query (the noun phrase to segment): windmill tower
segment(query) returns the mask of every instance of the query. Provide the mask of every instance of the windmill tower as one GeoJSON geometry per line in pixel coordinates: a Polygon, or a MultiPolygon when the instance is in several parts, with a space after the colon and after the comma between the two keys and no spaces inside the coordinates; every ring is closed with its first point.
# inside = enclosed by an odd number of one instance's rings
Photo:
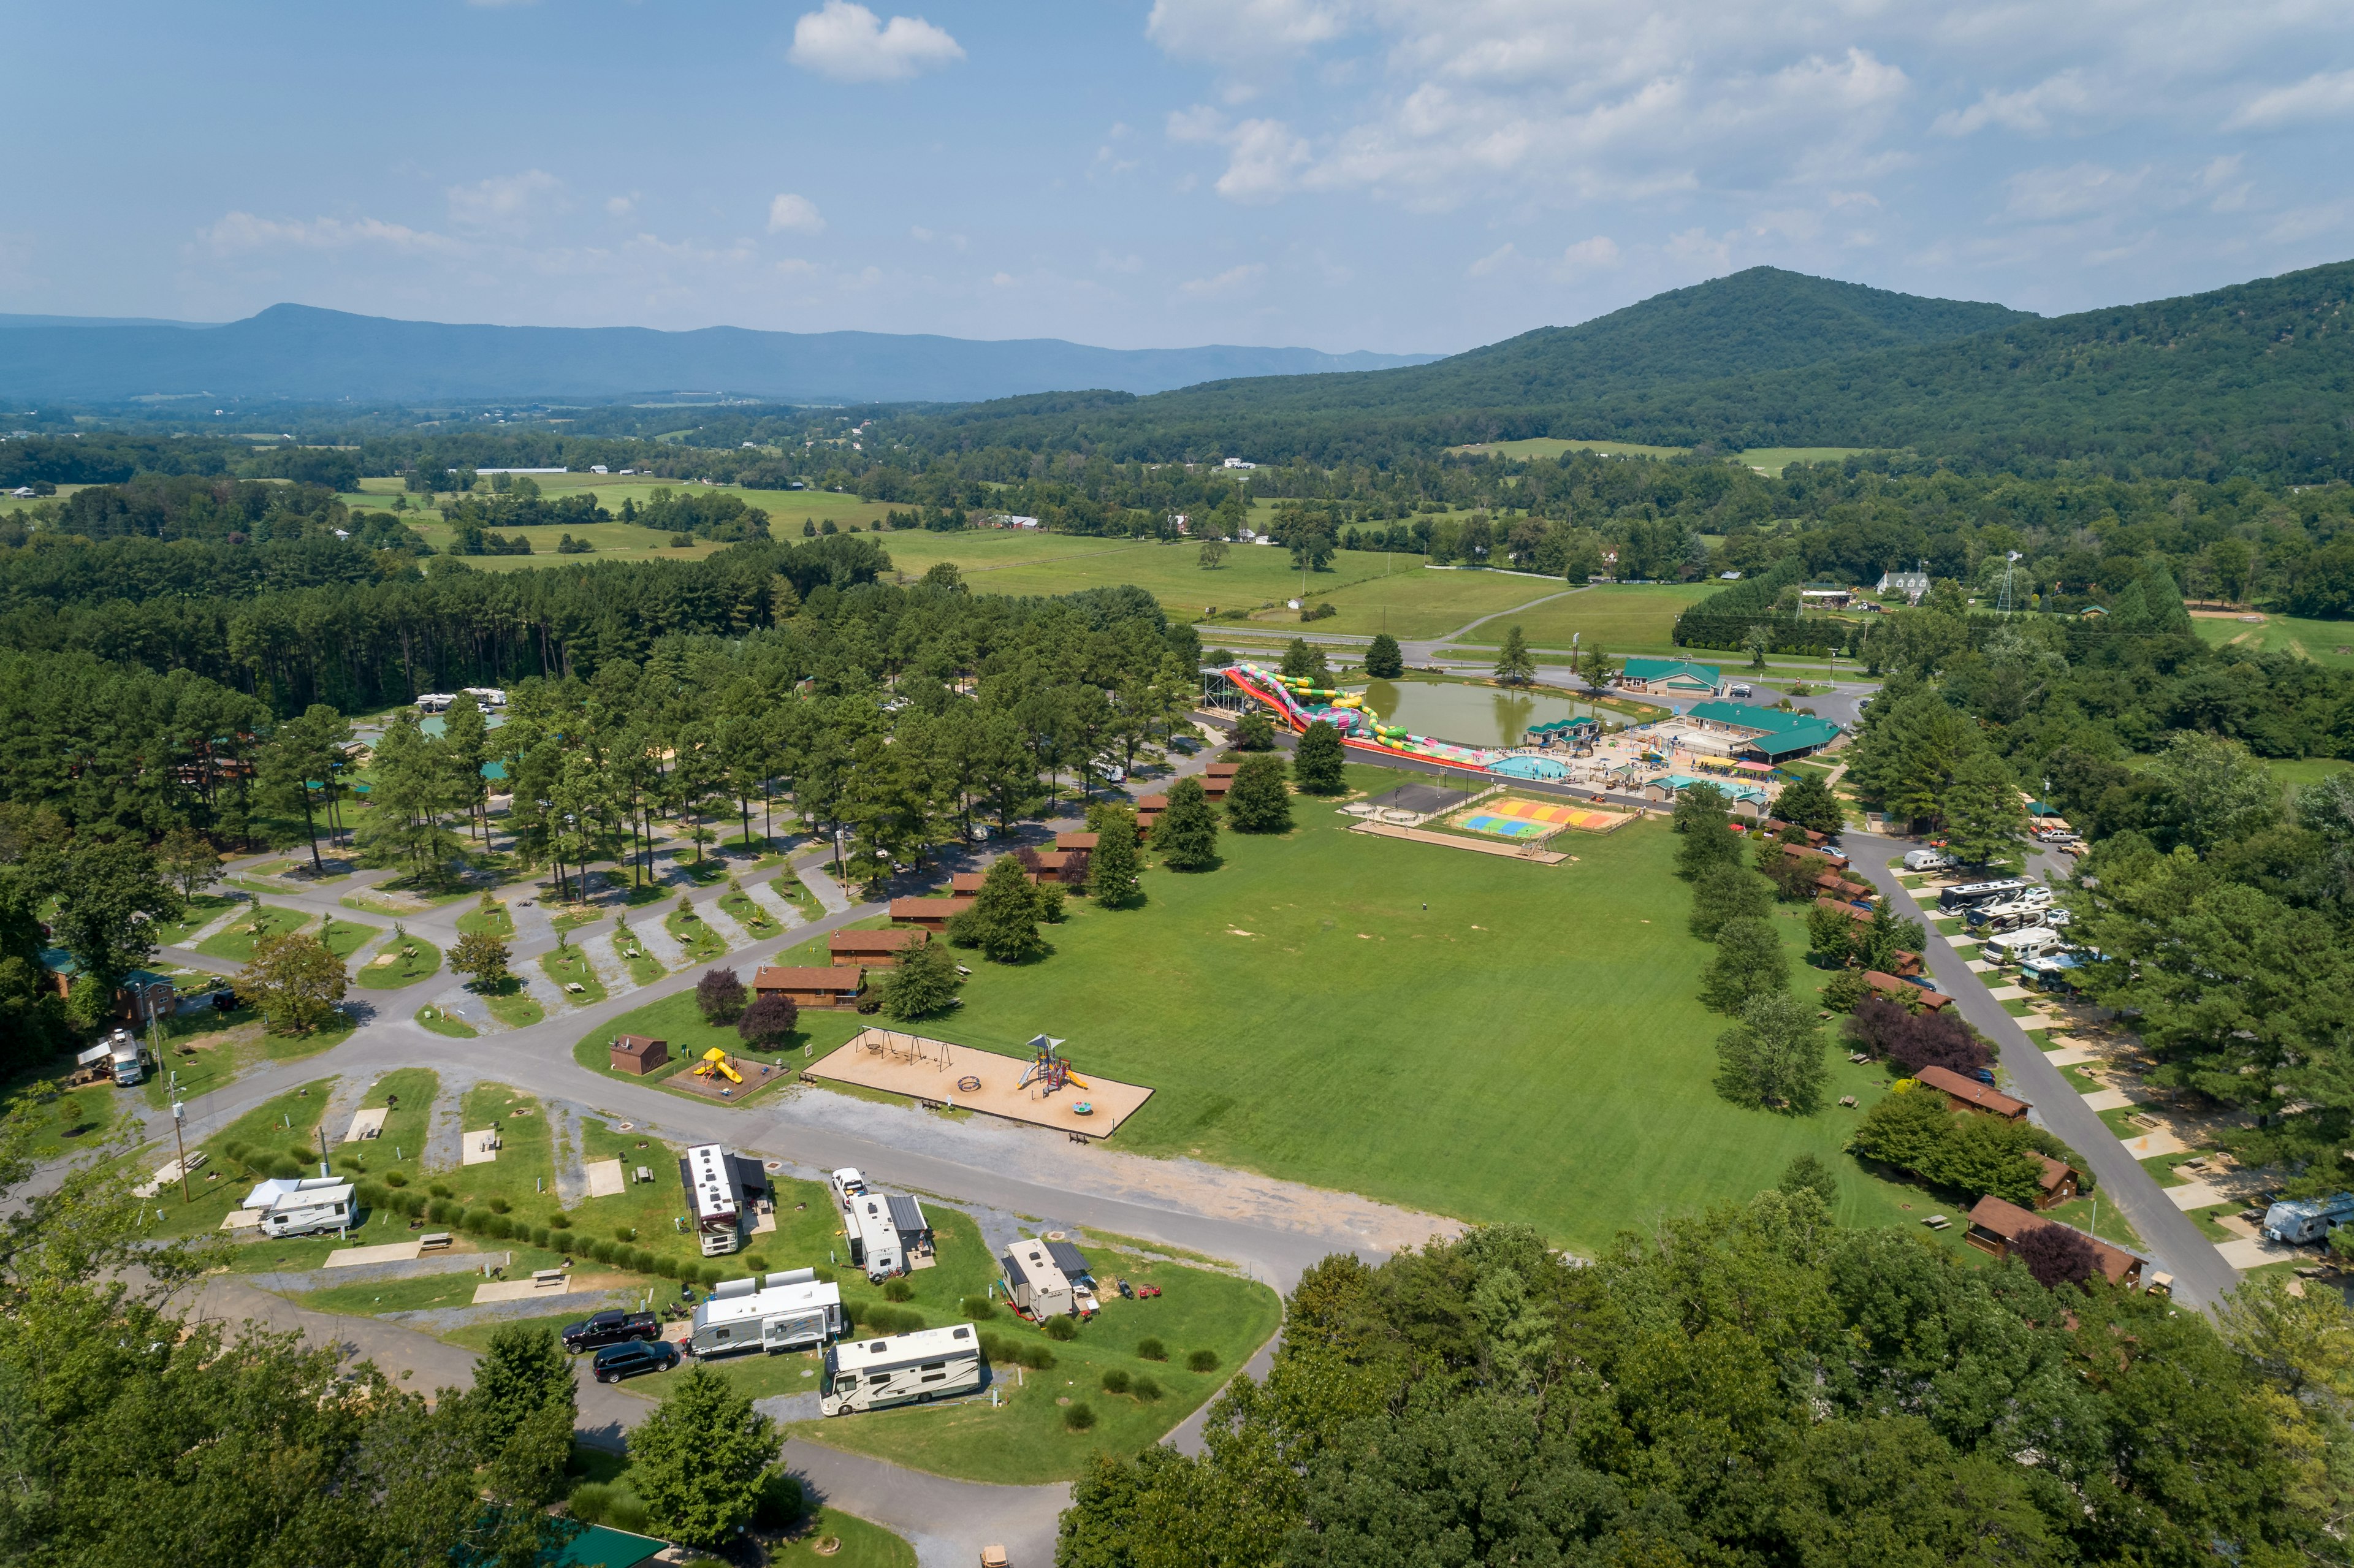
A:
{"type": "Polygon", "coordinates": [[[2013,584],[2016,562],[2022,557],[2020,551],[2008,551],[2004,576],[2001,585],[1998,607],[1999,613],[2007,617],[2014,610],[2013,584]]]}

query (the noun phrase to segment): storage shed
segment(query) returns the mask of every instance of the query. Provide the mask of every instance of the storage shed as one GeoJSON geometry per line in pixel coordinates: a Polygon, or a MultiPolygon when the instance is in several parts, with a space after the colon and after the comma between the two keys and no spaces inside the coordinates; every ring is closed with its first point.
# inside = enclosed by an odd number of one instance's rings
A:
{"type": "Polygon", "coordinates": [[[639,1075],[644,1075],[665,1065],[669,1058],[666,1040],[633,1034],[621,1034],[610,1041],[610,1065],[613,1069],[639,1075]]]}

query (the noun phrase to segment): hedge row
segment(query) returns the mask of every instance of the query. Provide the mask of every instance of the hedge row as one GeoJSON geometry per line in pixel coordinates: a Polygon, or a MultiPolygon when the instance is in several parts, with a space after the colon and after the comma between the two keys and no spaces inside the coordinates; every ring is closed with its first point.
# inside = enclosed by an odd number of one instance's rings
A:
{"type": "MultiPolygon", "coordinates": [[[[738,1264],[734,1268],[703,1258],[665,1255],[624,1241],[580,1235],[567,1226],[538,1225],[487,1208],[467,1208],[454,1201],[365,1181],[355,1184],[355,1195],[364,1207],[385,1209],[480,1238],[514,1241],[544,1250],[562,1252],[635,1273],[713,1287],[726,1279],[749,1273],[738,1264]]],[[[820,1270],[820,1277],[831,1278],[831,1271],[820,1270]]]]}

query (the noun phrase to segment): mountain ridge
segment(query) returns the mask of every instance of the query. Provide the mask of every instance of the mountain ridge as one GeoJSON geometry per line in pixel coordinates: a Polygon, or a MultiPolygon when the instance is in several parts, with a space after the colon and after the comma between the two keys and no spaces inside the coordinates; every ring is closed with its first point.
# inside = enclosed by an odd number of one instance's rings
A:
{"type": "Polygon", "coordinates": [[[32,322],[7,327],[0,366],[0,395],[97,401],[200,391],[221,396],[379,402],[606,397],[690,389],[802,401],[960,403],[1084,385],[1145,393],[1205,381],[1269,374],[1338,373],[1426,363],[1437,357],[1214,344],[1172,349],[1108,350],[1056,339],[970,340],[931,334],[775,333],[724,326],[673,333],[642,327],[522,327],[407,321],[280,303],[240,321],[211,325],[97,318],[67,326],[32,322]]]}

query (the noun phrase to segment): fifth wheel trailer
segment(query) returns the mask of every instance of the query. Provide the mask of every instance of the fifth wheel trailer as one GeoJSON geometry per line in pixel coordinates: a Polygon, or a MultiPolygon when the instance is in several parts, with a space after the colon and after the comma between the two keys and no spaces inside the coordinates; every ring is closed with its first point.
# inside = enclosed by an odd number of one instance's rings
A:
{"type": "Polygon", "coordinates": [[[776,1351],[822,1346],[847,1329],[838,1286],[817,1281],[811,1268],[769,1274],[763,1280],[744,1279],[723,1282],[694,1311],[688,1344],[693,1354],[703,1357],[753,1351],[776,1351]]]}
{"type": "Polygon", "coordinates": [[[824,1352],[821,1410],[829,1417],[978,1391],[981,1384],[981,1355],[975,1329],[970,1323],[874,1340],[840,1341],[824,1352]]]}

